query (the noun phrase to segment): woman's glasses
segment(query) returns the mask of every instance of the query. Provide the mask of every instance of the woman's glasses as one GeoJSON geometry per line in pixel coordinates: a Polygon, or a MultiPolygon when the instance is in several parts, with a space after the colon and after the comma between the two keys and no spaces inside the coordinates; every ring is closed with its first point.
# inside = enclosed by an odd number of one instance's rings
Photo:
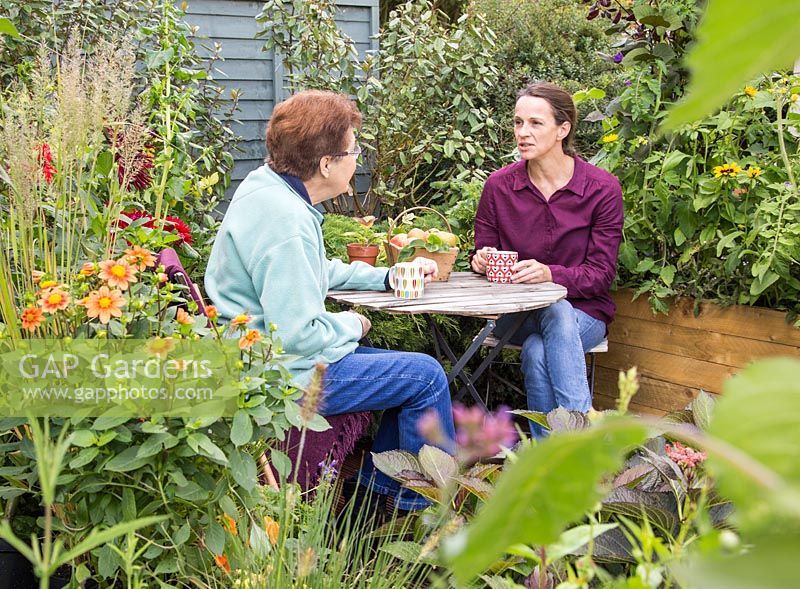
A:
{"type": "Polygon", "coordinates": [[[355,144],[354,149],[350,151],[339,152],[332,154],[331,153],[332,157],[342,157],[350,155],[356,158],[360,156],[362,152],[362,148],[359,144],[355,144]]]}

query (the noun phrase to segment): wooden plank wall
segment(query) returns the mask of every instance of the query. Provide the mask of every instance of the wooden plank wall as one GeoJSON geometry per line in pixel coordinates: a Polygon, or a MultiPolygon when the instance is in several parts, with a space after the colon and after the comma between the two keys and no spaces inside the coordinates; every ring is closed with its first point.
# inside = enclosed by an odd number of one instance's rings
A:
{"type": "MultiPolygon", "coordinates": [[[[262,51],[263,40],[254,38],[260,27],[254,20],[263,7],[263,2],[248,0],[188,0],[187,22],[198,27],[197,35],[208,39],[199,40],[197,44],[210,48],[215,41],[221,45],[223,61],[217,63],[214,78],[229,91],[235,88],[240,90],[240,111],[236,116],[238,121],[233,130],[242,137],[232,173],[232,181],[227,193],[228,199],[245,175],[262,164],[266,155],[264,141],[266,125],[275,104],[287,96],[283,87],[281,68],[276,66],[273,54],[262,51]]],[[[376,41],[370,38],[378,32],[378,0],[341,0],[337,5],[337,20],[342,30],[354,40],[361,56],[368,50],[377,49],[376,41]]],[[[210,50],[205,48],[204,53],[209,54],[210,50]]]]}
{"type": "Polygon", "coordinates": [[[787,323],[785,313],[763,308],[740,306],[723,307],[707,303],[700,304],[696,316],[694,299],[682,299],[672,302],[670,315],[653,314],[645,297],[632,302],[632,290],[613,292],[618,314],[609,331],[609,352],[597,355],[595,391],[595,407],[612,408],[616,399],[618,372],[636,365],[640,376],[640,391],[631,404],[631,409],[640,413],[659,414],[685,407],[701,389],[709,393],[720,394],[725,379],[756,358],[778,355],[800,358],[800,330],[787,323]]]}

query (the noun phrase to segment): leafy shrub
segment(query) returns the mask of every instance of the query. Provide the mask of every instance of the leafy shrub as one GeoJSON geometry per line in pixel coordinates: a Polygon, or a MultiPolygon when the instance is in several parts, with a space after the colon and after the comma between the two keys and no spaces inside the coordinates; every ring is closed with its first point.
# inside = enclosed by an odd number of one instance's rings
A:
{"type": "Polygon", "coordinates": [[[531,75],[539,79],[585,87],[595,85],[613,70],[613,66],[602,55],[610,50],[608,39],[601,24],[587,20],[585,9],[572,0],[540,0],[533,2],[522,0],[473,0],[470,9],[484,14],[488,25],[493,29],[499,40],[498,53],[507,73],[511,73],[521,66],[527,67],[531,75]]]}
{"type": "Polygon", "coordinates": [[[496,125],[485,99],[498,74],[494,64],[495,36],[480,17],[466,14],[453,24],[431,7],[429,0],[405,3],[393,11],[378,36],[380,50],[359,60],[353,41],[339,30],[333,20],[333,2],[329,0],[283,2],[272,0],[266,2],[258,20],[265,30],[265,49],[279,49],[284,56],[285,78],[290,89],[325,88],[355,95],[365,121],[359,139],[367,149],[365,154],[372,181],[368,192],[356,199],[356,209],[359,215],[374,214],[379,202],[393,212],[419,204],[429,204],[436,199],[430,182],[469,176],[474,170],[486,166],[494,168],[502,158],[497,146],[496,125]]]}
{"type": "Polygon", "coordinates": [[[322,227],[325,248],[329,258],[338,258],[346,262],[347,258],[346,245],[353,240],[345,234],[358,230],[359,225],[355,218],[336,214],[329,213],[325,215],[325,220],[322,227]]]}
{"type": "Polygon", "coordinates": [[[6,89],[13,83],[30,83],[35,73],[40,50],[60,54],[64,52],[66,39],[72,33],[87,54],[92,55],[102,43],[124,38],[131,48],[138,67],[135,74],[135,93],[140,95],[146,124],[152,131],[151,147],[156,163],[153,185],[140,191],[138,206],[159,216],[176,214],[191,227],[194,240],[192,247],[180,246],[189,273],[197,275],[202,271],[217,224],[211,213],[220,201],[229,182],[229,172],[233,165],[232,148],[236,139],[230,127],[232,111],[222,112],[221,89],[209,76],[216,58],[214,53],[208,61],[199,55],[192,28],[183,20],[184,12],[170,0],[134,0],[123,4],[106,0],[70,1],[54,3],[38,0],[23,2],[0,0],[0,13],[9,17],[21,34],[20,38],[4,37],[4,45],[0,45],[0,87],[6,89]]]}
{"type": "MultiPolygon", "coordinates": [[[[161,248],[174,242],[175,235],[131,214],[123,228],[121,212],[139,201],[138,181],[168,176],[170,162],[149,155],[146,145],[152,138],[144,123],[141,102],[132,101],[135,65],[131,52],[101,40],[88,57],[74,40],[55,60],[60,75],[51,82],[51,57],[43,52],[28,84],[8,90],[1,113],[0,168],[0,344],[4,365],[32,338],[58,339],[57,348],[97,341],[110,352],[117,343],[129,343],[152,354],[169,353],[178,338],[191,347],[207,337],[215,352],[224,340],[232,345],[233,355],[209,354],[212,362],[227,362],[232,380],[225,385],[236,401],[232,420],[211,409],[200,417],[152,416],[138,419],[136,411],[93,418],[90,412],[107,406],[74,407],[49,420],[53,439],[69,429],[71,436],[64,441],[64,476],[58,477],[57,496],[48,500],[56,515],[33,529],[37,538],[43,524],[47,535],[54,531],[67,548],[75,549],[97,529],[155,514],[170,516],[157,525],[148,524],[144,541],[132,534],[94,549],[78,569],[83,578],[94,575],[110,586],[123,575],[140,579],[178,583],[214,566],[214,557],[222,554],[226,542],[218,512],[235,501],[252,507],[260,502],[255,456],[303,420],[296,402],[301,393],[288,385],[289,377],[279,360],[280,342],[243,326],[240,342],[223,337],[222,329],[174,304],[188,297],[161,276],[153,253],[136,246],[143,243],[161,248]]],[[[44,492],[32,446],[40,443],[25,417],[15,418],[25,407],[9,394],[8,370],[2,374],[0,478],[4,520],[26,505],[24,494],[38,507],[44,492]]],[[[144,387],[142,374],[133,368],[133,374],[89,375],[78,386],[107,391],[144,387]]],[[[276,451],[272,460],[281,475],[288,476],[288,458],[276,451]]],[[[42,410],[55,413],[56,403],[48,403],[42,410]]]]}
{"type": "MultiPolygon", "coordinates": [[[[571,92],[590,87],[612,88],[619,84],[618,68],[611,59],[610,41],[600,23],[587,21],[585,9],[573,0],[473,0],[469,10],[485,15],[487,25],[497,34],[498,42],[495,56],[499,75],[492,85],[488,101],[499,125],[500,145],[509,151],[513,143],[513,128],[511,123],[517,91],[533,80],[549,81],[561,85],[571,92]]],[[[577,140],[579,151],[594,153],[594,143],[599,133],[597,127],[582,123],[578,128],[577,140]]],[[[591,112],[587,105],[578,105],[579,120],[583,119],[591,112]]]]}
{"type": "Polygon", "coordinates": [[[790,129],[800,78],[778,75],[742,89],[719,113],[679,128],[669,136],[659,137],[655,131],[666,115],[666,106],[682,96],[686,77],[679,60],[696,20],[695,6],[677,2],[657,7],[645,1],[635,3],[632,13],[651,23],[667,23],[670,27],[646,25],[638,21],[634,37],[625,46],[627,86],[607,112],[602,148],[593,161],[621,178],[626,212],[623,243],[620,252],[620,285],[636,288],[637,294],[647,293],[654,308],[666,312],[666,296],[678,295],[712,299],[725,303],[756,304],[799,312],[800,286],[796,267],[800,254],[800,209],[796,179],[800,171],[796,157],[798,139],[790,129]]]}

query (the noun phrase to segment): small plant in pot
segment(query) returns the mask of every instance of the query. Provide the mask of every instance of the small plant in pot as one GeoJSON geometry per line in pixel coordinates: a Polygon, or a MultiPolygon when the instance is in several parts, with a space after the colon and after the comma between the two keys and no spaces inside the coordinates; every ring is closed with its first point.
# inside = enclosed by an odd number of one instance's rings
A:
{"type": "Polygon", "coordinates": [[[350,262],[361,261],[374,266],[376,262],[379,252],[378,244],[380,243],[383,237],[383,233],[376,233],[372,228],[376,218],[372,216],[354,218],[359,224],[357,229],[343,234],[344,236],[351,237],[357,241],[347,244],[347,251],[350,262]]]}
{"type": "Polygon", "coordinates": [[[411,261],[421,256],[431,259],[436,262],[439,270],[437,281],[447,281],[453,268],[459,252],[459,237],[451,232],[450,224],[446,217],[434,209],[427,207],[415,207],[402,212],[394,219],[389,220],[389,228],[385,236],[384,246],[389,264],[393,265],[398,262],[411,261]],[[448,230],[444,231],[435,228],[423,229],[416,227],[406,230],[407,226],[414,224],[415,220],[419,221],[412,210],[422,210],[432,212],[439,216],[448,230]]]}

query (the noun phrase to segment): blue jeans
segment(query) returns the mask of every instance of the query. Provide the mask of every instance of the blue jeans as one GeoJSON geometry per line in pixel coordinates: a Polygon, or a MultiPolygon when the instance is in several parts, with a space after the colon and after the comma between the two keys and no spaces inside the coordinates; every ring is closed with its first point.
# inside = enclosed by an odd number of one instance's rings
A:
{"type": "MultiPolygon", "coordinates": [[[[606,324],[575,308],[567,300],[562,300],[548,307],[527,312],[525,321],[511,339],[511,343],[522,346],[521,363],[527,397],[528,410],[546,413],[559,406],[573,411],[588,412],[592,401],[587,376],[585,353],[603,340],[606,332],[606,324]]],[[[498,322],[494,332],[502,336],[514,316],[503,316],[498,322]]],[[[541,426],[531,422],[531,432],[534,437],[543,437],[548,431],[541,426]]]]}
{"type": "MultiPolygon", "coordinates": [[[[372,449],[376,453],[398,449],[407,451],[416,455],[426,441],[417,431],[417,420],[431,407],[438,412],[444,433],[450,441],[455,439],[450,393],[445,374],[440,364],[433,358],[425,354],[376,349],[361,346],[353,353],[328,366],[324,380],[325,395],[321,411],[323,415],[334,415],[351,412],[384,410],[372,449]]],[[[418,510],[426,507],[431,503],[417,493],[401,487],[398,482],[374,468],[371,456],[367,456],[360,477],[361,483],[379,494],[394,496],[396,507],[405,510],[418,510]]]]}

